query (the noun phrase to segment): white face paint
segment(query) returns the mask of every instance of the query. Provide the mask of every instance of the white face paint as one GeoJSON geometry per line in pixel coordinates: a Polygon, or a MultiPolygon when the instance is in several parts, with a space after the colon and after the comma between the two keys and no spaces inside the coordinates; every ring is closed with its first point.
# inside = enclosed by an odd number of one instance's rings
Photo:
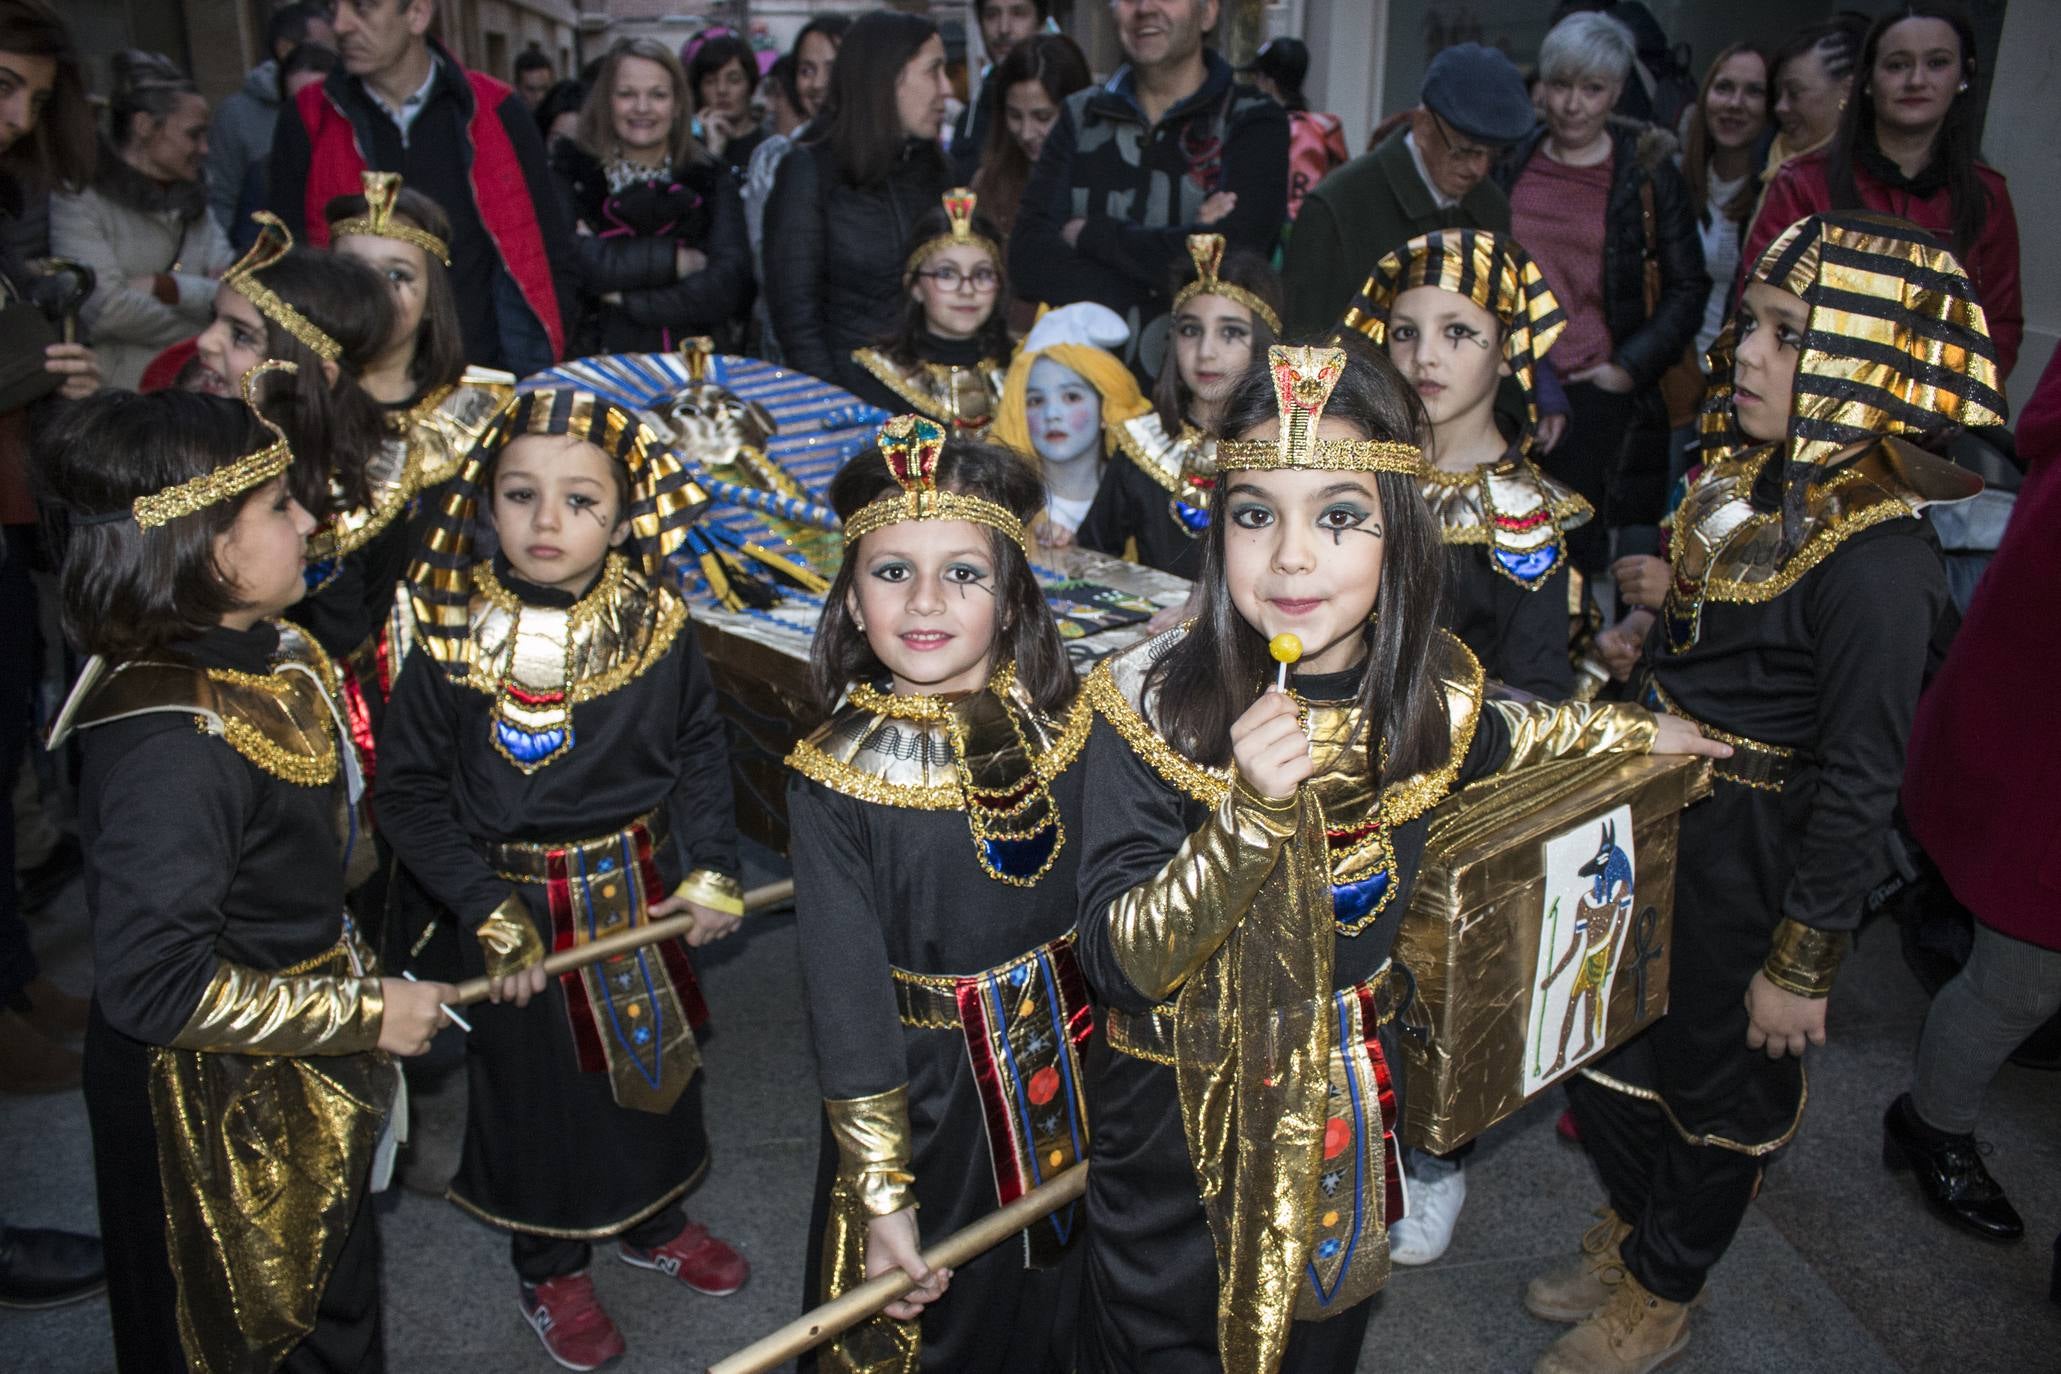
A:
{"type": "Polygon", "coordinates": [[[1102,436],[1101,395],[1085,378],[1050,357],[1040,357],[1033,363],[1026,385],[1026,417],[1034,449],[1046,465],[1068,465],[1098,454],[1102,436]]]}

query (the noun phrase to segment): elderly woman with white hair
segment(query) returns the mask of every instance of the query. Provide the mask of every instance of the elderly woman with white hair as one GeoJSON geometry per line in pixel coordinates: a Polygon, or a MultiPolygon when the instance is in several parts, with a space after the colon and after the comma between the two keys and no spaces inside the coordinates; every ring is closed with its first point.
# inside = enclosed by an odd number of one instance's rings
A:
{"type": "Polygon", "coordinates": [[[1610,532],[1619,531],[1619,553],[1655,553],[1666,488],[1668,419],[1658,383],[1694,340],[1710,285],[1688,189],[1674,163],[1675,139],[1665,131],[1611,117],[1635,58],[1632,36],[1621,24],[1597,12],[1573,13],[1549,31],[1539,54],[1537,98],[1544,122],[1511,150],[1497,174],[1511,201],[1512,235],[1539,264],[1569,319],[1550,363],[1566,382],[1570,416],[1567,435],[1542,461],[1550,474],[1574,487],[1603,517],[1567,537],[1573,562],[1592,579],[1610,560],[1610,532]]]}

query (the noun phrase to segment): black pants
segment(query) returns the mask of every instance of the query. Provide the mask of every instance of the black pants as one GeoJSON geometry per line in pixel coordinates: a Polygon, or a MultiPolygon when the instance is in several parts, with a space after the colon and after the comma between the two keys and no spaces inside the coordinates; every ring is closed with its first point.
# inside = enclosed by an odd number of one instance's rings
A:
{"type": "MultiPolygon", "coordinates": [[[[549,1236],[517,1231],[511,1234],[511,1260],[523,1283],[534,1285],[584,1270],[590,1262],[592,1246],[589,1240],[549,1236]]],[[[677,1236],[686,1224],[684,1209],[676,1203],[619,1233],[614,1239],[642,1248],[652,1248],[663,1244],[677,1236]]]]}
{"type": "Polygon", "coordinates": [[[1666,435],[1640,427],[1645,417],[1640,396],[1607,392],[1588,382],[1565,386],[1569,407],[1568,429],[1552,453],[1534,454],[1545,472],[1575,488],[1597,511],[1594,518],[1565,536],[1574,565],[1590,581],[1604,571],[1611,559],[1610,534],[1621,531],[1619,553],[1658,553],[1658,524],[1665,495],[1666,435]]]}
{"type": "MultiPolygon", "coordinates": [[[[111,1240],[106,1249],[109,1309],[119,1374],[182,1374],[187,1368],[178,1332],[176,1280],[171,1267],[155,1129],[148,1093],[148,1047],[110,1028],[94,1004],[86,1033],[83,1077],[92,1140],[101,1231],[111,1240]]],[[[316,1326],[279,1366],[287,1374],[351,1374],[384,1370],[378,1234],[367,1189],[318,1304],[316,1326]]]]}

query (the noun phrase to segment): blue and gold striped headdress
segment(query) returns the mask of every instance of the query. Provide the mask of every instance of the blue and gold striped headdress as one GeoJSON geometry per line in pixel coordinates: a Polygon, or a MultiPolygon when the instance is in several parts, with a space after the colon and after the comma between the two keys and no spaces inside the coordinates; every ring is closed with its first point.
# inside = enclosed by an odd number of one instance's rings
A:
{"type": "Polygon", "coordinates": [[[1344,326],[1361,333],[1380,346],[1386,343],[1388,317],[1397,298],[1411,289],[1427,285],[1459,294],[1496,317],[1503,327],[1502,356],[1525,395],[1527,422],[1519,443],[1528,450],[1537,422],[1535,366],[1567,326],[1567,318],[1536,264],[1517,243],[1488,231],[1462,228],[1433,231],[1415,238],[1380,259],[1344,318],[1344,326]]]}
{"type": "MultiPolygon", "coordinates": [[[[2009,410],[2000,389],[1996,352],[1973,284],[1955,257],[1916,225],[1891,217],[1856,210],[1813,215],[1785,229],[1747,273],[1747,283],[1763,282],[1800,296],[1808,310],[1788,429],[1788,462],[1823,470],[1840,452],[1869,438],[1959,427],[2004,425],[2009,410]]],[[[1708,355],[1709,381],[1700,418],[1705,461],[1723,459],[1757,445],[1738,429],[1732,406],[1736,316],[1717,337],[1708,355]]]]}

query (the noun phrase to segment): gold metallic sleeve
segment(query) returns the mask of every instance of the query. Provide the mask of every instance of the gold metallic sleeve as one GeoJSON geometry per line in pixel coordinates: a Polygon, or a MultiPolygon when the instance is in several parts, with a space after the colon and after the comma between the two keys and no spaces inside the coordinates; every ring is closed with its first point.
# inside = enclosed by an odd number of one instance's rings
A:
{"type": "Polygon", "coordinates": [[[1788,992],[1810,999],[1821,999],[1829,996],[1839,965],[1851,948],[1852,938],[1850,932],[1822,930],[1785,917],[1775,929],[1763,971],[1770,982],[1788,992]]]}
{"type": "Polygon", "coordinates": [[[519,894],[511,892],[476,929],[475,934],[483,948],[488,977],[505,977],[525,970],[541,962],[547,953],[519,894]]]}
{"type": "Polygon", "coordinates": [[[825,1099],[825,1108],[840,1155],[840,1175],[851,1184],[868,1217],[884,1216],[917,1204],[913,1197],[912,1148],[906,1084],[882,1093],[856,1099],[825,1099]]]}
{"type": "Polygon", "coordinates": [[[674,891],[674,896],[728,915],[742,916],[744,912],[742,885],[738,879],[709,869],[697,868],[688,874],[674,891]]]}
{"type": "Polygon", "coordinates": [[[1510,735],[1510,753],[1497,772],[1506,773],[1553,760],[1619,753],[1649,753],[1658,730],[1654,714],[1636,706],[1614,704],[1498,701],[1485,704],[1503,717],[1510,735]]]}
{"type": "Polygon", "coordinates": [[[267,973],[222,959],[189,1020],[171,1043],[178,1049],[260,1055],[345,1055],[376,1049],[383,1016],[383,997],[378,977],[267,973]]]}
{"type": "Polygon", "coordinates": [[[1157,1001],[1167,997],[1210,957],[1251,903],[1273,867],[1281,848],[1296,832],[1298,805],[1296,797],[1280,800],[1261,797],[1239,783],[1156,876],[1112,901],[1108,914],[1113,952],[1119,967],[1140,993],[1157,1001]]]}

